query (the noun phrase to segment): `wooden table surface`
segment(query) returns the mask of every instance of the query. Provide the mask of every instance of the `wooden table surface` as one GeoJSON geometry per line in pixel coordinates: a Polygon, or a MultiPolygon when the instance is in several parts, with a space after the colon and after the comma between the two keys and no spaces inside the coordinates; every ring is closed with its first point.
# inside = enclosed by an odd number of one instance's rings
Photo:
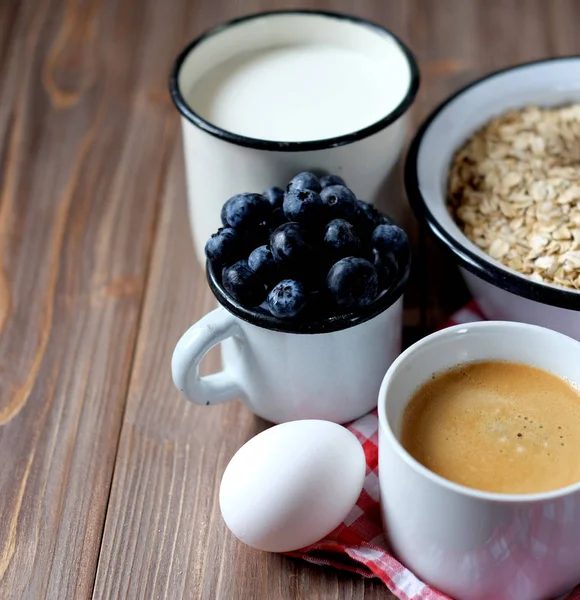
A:
{"type": "MultiPolygon", "coordinates": [[[[188,40],[219,21],[259,10],[305,6],[350,12],[378,21],[400,36],[416,53],[422,73],[422,87],[412,112],[414,127],[439,100],[476,77],[517,62],[580,52],[580,2],[573,0],[325,0],[297,3],[281,0],[1,0],[0,9],[0,592],[1,600],[106,598],[264,600],[390,598],[386,588],[378,582],[247,549],[233,539],[221,520],[215,496],[224,467],[238,447],[265,426],[236,402],[206,409],[190,405],[175,392],[168,367],[173,346],[185,328],[215,305],[194,256],[187,219],[179,120],[167,94],[167,77],[173,58],[188,40]]],[[[409,341],[438,324],[467,297],[455,269],[409,220],[417,257],[404,315],[409,341]]],[[[218,366],[215,352],[207,362],[208,371],[218,366]]]]}

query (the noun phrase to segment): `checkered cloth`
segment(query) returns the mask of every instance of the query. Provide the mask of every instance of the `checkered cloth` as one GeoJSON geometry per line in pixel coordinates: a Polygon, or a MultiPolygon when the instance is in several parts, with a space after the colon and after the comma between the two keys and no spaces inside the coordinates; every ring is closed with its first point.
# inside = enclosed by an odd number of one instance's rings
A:
{"type": "MultiPolygon", "coordinates": [[[[378,418],[376,410],[346,426],[359,440],[364,448],[367,465],[367,472],[362,492],[356,504],[342,524],[324,539],[300,551],[287,553],[291,556],[297,557],[319,565],[331,566],[357,573],[368,578],[377,577],[382,580],[392,593],[402,600],[443,600],[449,597],[421,581],[390,554],[382,530],[379,503],[378,458],[378,418]]],[[[447,326],[457,324],[484,320],[483,315],[472,302],[453,316],[447,326]]],[[[564,596],[565,600],[580,600],[580,585],[575,590],[564,596]]]]}

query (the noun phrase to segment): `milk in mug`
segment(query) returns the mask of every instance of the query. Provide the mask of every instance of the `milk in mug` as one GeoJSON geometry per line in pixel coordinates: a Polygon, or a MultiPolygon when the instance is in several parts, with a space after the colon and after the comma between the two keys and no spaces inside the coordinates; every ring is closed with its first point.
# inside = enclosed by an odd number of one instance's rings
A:
{"type": "Polygon", "coordinates": [[[205,241],[220,225],[220,208],[233,193],[260,192],[271,185],[282,185],[302,170],[341,175],[359,198],[373,202],[396,218],[402,202],[400,191],[393,193],[391,175],[401,153],[406,134],[406,112],[418,89],[418,71],[412,55],[391,33],[376,25],[341,15],[303,11],[284,11],[251,16],[222,26],[195,41],[178,57],[170,82],[172,96],[181,114],[190,218],[198,257],[202,262],[205,241]]]}
{"type": "Polygon", "coordinates": [[[243,136],[265,140],[293,142],[327,139],[352,133],[376,123],[398,105],[409,86],[410,70],[405,63],[393,61],[393,69],[384,70],[379,61],[363,53],[329,44],[309,44],[267,49],[240,55],[223,63],[206,75],[186,93],[187,100],[201,117],[221,128],[243,136]]]}

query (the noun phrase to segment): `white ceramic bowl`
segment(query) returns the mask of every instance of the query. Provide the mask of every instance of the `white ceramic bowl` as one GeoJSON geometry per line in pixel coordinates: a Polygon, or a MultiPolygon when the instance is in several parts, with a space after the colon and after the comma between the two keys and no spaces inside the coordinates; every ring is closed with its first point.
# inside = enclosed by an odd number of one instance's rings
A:
{"type": "Polygon", "coordinates": [[[468,287],[483,313],[490,319],[518,321],[545,326],[580,340],[580,292],[560,288],[553,285],[537,283],[491,258],[468,239],[454,222],[446,207],[446,191],[449,168],[454,152],[478,129],[494,117],[512,109],[528,105],[553,106],[580,101],[580,56],[545,60],[521,65],[491,74],[465,87],[443,103],[430,115],[415,136],[406,159],[405,182],[408,197],[418,219],[426,223],[439,240],[449,248],[457,260],[468,287]]]}

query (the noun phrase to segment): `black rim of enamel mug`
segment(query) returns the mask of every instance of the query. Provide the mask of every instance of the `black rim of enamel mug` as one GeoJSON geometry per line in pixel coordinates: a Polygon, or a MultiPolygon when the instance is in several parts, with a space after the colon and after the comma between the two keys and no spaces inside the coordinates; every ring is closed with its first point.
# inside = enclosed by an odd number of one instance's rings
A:
{"type": "Polygon", "coordinates": [[[319,150],[350,144],[370,136],[389,126],[406,112],[413,102],[419,89],[420,79],[418,66],[414,56],[407,46],[389,30],[376,23],[360,18],[345,14],[327,11],[309,10],[291,10],[285,10],[261,12],[228,21],[209,30],[191,42],[177,57],[170,75],[169,88],[171,97],[181,115],[197,127],[214,136],[234,144],[259,150],[272,151],[295,152],[319,150]],[[224,33],[227,29],[250,20],[265,18],[279,15],[312,15],[347,21],[370,28],[392,38],[396,43],[408,62],[410,70],[410,80],[407,93],[395,109],[378,121],[369,126],[348,134],[314,141],[287,142],[264,140],[236,134],[216,126],[200,116],[189,106],[181,92],[179,85],[179,74],[184,61],[195,48],[210,37],[224,33]]]}
{"type": "Polygon", "coordinates": [[[448,104],[469,90],[495,77],[509,72],[527,68],[542,64],[563,61],[580,61],[580,56],[570,56],[551,59],[546,59],[518,64],[489,74],[463,87],[442,103],[428,116],[417,132],[410,146],[405,163],[405,188],[411,206],[418,220],[427,224],[432,232],[452,253],[464,268],[481,279],[507,292],[540,303],[573,310],[580,310],[580,293],[539,283],[501,267],[486,259],[479,256],[452,236],[437,220],[428,207],[419,185],[418,168],[418,155],[422,141],[431,124],[448,104]]]}
{"type": "Polygon", "coordinates": [[[410,258],[404,266],[399,265],[399,269],[395,280],[386,291],[367,306],[359,308],[354,311],[309,321],[302,322],[298,319],[285,319],[277,317],[260,310],[246,308],[234,299],[224,290],[209,261],[206,262],[206,272],[209,286],[219,303],[230,312],[241,319],[256,326],[266,329],[285,333],[300,334],[320,334],[334,332],[347,329],[361,324],[372,319],[392,306],[402,295],[409,276],[411,263],[410,258]]]}

